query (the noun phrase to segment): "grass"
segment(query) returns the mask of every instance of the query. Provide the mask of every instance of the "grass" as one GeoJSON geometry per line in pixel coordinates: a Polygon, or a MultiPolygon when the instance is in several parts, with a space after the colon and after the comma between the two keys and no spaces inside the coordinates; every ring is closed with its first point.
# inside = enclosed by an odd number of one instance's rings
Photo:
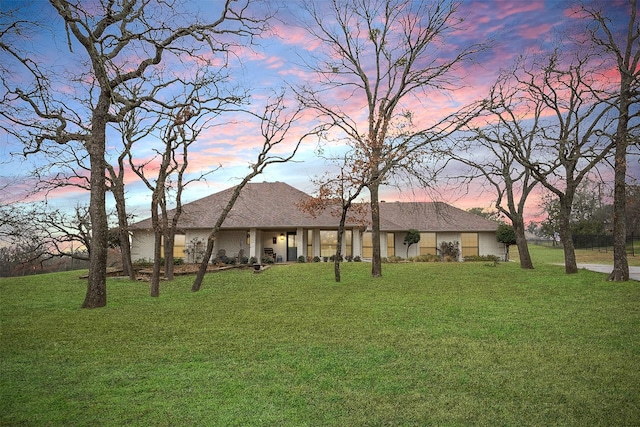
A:
{"type": "MultiPolygon", "coordinates": [[[[550,247],[551,246],[529,245],[529,248],[535,268],[536,263],[564,263],[564,254],[562,246],[550,247]]],[[[600,264],[613,266],[613,250],[610,248],[606,250],[590,249],[575,249],[577,262],[580,264],[600,264]]],[[[629,251],[627,258],[629,266],[640,266],[640,256],[638,249],[636,249],[636,255],[633,257],[629,251]]],[[[517,246],[514,245],[510,247],[510,260],[517,262],[519,260],[517,246]]]]}
{"type": "MultiPolygon", "coordinates": [[[[567,277],[560,267],[541,262],[534,271],[523,271],[513,262],[491,267],[481,263],[384,264],[384,278],[371,280],[365,263],[345,263],[342,284],[332,282],[332,264],[298,264],[274,267],[258,275],[246,270],[209,274],[200,293],[189,293],[191,277],[183,277],[162,285],[161,298],[150,299],[146,285],[109,278],[109,304],[105,309],[79,310],[86,287],[76,272],[0,280],[0,425],[149,426],[220,426],[533,425],[636,425],[640,417],[640,283],[607,283],[602,274],[585,271],[567,277]]],[[[543,254],[534,251],[534,263],[543,254]]]]}

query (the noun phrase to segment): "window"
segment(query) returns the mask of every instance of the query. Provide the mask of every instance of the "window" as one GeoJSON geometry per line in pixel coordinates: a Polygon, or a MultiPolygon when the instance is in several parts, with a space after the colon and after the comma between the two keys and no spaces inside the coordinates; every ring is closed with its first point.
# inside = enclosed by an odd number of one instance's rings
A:
{"type": "Polygon", "coordinates": [[[320,230],[321,250],[321,257],[330,257],[336,253],[337,241],[337,230],[320,230]]]}
{"type": "Polygon", "coordinates": [[[365,258],[372,258],[373,254],[372,233],[370,232],[364,232],[362,236],[362,256],[365,258]]]}
{"type": "Polygon", "coordinates": [[[308,230],[307,233],[307,257],[312,258],[313,256],[313,230],[308,230]]]}
{"type": "Polygon", "coordinates": [[[390,257],[395,256],[395,234],[393,233],[387,233],[387,256],[390,257]]]}
{"type": "Polygon", "coordinates": [[[419,241],[420,249],[420,255],[426,255],[430,254],[433,255],[437,255],[437,238],[436,233],[420,233],[420,243],[419,241]]]}
{"type": "MultiPolygon", "coordinates": [[[[182,234],[176,234],[174,237],[174,243],[173,254],[174,258],[183,258],[185,255],[186,240],[186,236],[182,234]]],[[[161,257],[164,257],[164,236],[162,236],[161,245],[162,243],[161,250],[161,257]]]]}
{"type": "Polygon", "coordinates": [[[462,257],[471,256],[475,256],[479,255],[478,233],[461,233],[462,257]]]}
{"type": "Polygon", "coordinates": [[[352,256],[353,254],[352,248],[353,244],[353,239],[352,230],[345,230],[343,236],[343,240],[345,241],[346,245],[346,249],[344,254],[342,255],[347,256],[352,256]]]}

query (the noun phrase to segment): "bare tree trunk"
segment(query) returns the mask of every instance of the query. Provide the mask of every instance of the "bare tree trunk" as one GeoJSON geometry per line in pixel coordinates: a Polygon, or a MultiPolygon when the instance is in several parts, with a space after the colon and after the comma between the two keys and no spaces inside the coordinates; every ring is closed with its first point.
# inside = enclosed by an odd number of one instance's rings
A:
{"type": "Polygon", "coordinates": [[[340,263],[341,255],[342,243],[344,235],[344,228],[346,221],[346,217],[347,211],[349,206],[345,206],[342,210],[341,216],[338,228],[337,241],[337,245],[335,257],[334,262],[334,274],[336,283],[341,281],[341,261],[340,263]]]}
{"type": "Polygon", "coordinates": [[[126,212],[126,204],[123,187],[112,179],[111,191],[115,199],[118,218],[121,256],[124,274],[128,276],[130,280],[135,280],[135,274],[132,263],[131,254],[131,246],[129,237],[127,213],[126,212]]]}
{"type": "Polygon", "coordinates": [[[621,81],[618,122],[615,137],[614,183],[613,224],[614,252],[614,266],[608,280],[617,281],[629,281],[629,269],[626,251],[626,177],[627,165],[626,160],[628,128],[629,122],[629,108],[631,96],[631,78],[630,74],[621,73],[621,81]]]}
{"type": "Polygon", "coordinates": [[[372,230],[372,247],[373,251],[372,256],[372,268],[371,273],[372,277],[381,277],[382,275],[381,255],[380,236],[380,221],[379,198],[379,181],[375,180],[369,187],[371,200],[370,202],[371,208],[372,230]]]}
{"type": "Polygon", "coordinates": [[[260,165],[254,165],[253,171],[245,177],[242,181],[234,190],[229,200],[219,216],[217,221],[209,235],[207,241],[207,247],[199,269],[191,289],[193,293],[200,290],[207,268],[207,266],[212,254],[216,237],[222,225],[222,224],[233,207],[242,190],[250,180],[261,172],[260,165]]]}
{"type": "Polygon", "coordinates": [[[629,268],[626,253],[626,185],[625,181],[626,173],[626,141],[621,141],[622,138],[617,136],[615,155],[614,201],[613,205],[613,228],[614,250],[614,263],[613,270],[609,275],[608,280],[615,281],[629,281],[629,268]]]}
{"type": "Polygon", "coordinates": [[[102,91],[92,118],[92,134],[87,149],[89,155],[91,171],[90,181],[91,185],[89,210],[91,219],[92,234],[90,256],[90,261],[87,292],[82,307],[87,308],[95,308],[107,306],[106,274],[108,247],[108,224],[106,210],[106,164],[105,160],[106,138],[106,127],[109,104],[109,95],[102,91]]]}
{"type": "Polygon", "coordinates": [[[159,297],[160,293],[160,285],[161,257],[161,236],[162,234],[160,230],[154,230],[154,262],[150,286],[150,297],[159,297]]]}
{"type": "Polygon", "coordinates": [[[560,206],[559,233],[563,246],[565,265],[565,272],[568,274],[573,274],[578,272],[574,245],[570,228],[570,218],[571,206],[566,207],[561,199],[560,206]]]}
{"type": "Polygon", "coordinates": [[[207,241],[207,246],[202,260],[194,282],[192,286],[192,292],[196,292],[200,290],[207,268],[207,266],[212,254],[214,246],[215,238],[217,234],[217,230],[215,233],[211,233],[207,241]]]}
{"type": "Polygon", "coordinates": [[[175,231],[174,227],[169,229],[165,229],[164,236],[164,275],[167,280],[174,280],[174,258],[175,236],[175,231]]]}
{"type": "Polygon", "coordinates": [[[519,254],[520,267],[523,269],[532,269],[534,268],[529,251],[527,242],[525,234],[525,228],[524,221],[522,216],[517,216],[512,222],[519,254]]]}
{"type": "Polygon", "coordinates": [[[150,297],[159,297],[160,293],[160,287],[159,283],[160,279],[161,261],[162,235],[163,228],[161,223],[160,223],[158,211],[159,199],[164,192],[164,187],[160,184],[152,194],[151,212],[152,216],[152,226],[154,233],[154,261],[150,287],[150,297]]]}

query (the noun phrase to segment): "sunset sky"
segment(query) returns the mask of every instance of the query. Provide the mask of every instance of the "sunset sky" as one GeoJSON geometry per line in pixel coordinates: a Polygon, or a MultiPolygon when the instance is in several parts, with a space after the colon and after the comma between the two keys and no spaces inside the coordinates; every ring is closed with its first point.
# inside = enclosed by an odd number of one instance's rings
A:
{"type": "MultiPolygon", "coordinates": [[[[458,71],[459,89],[445,94],[434,94],[433,98],[415,104],[415,114],[425,121],[435,120],[446,111],[451,111],[486,95],[501,68],[509,68],[519,55],[531,55],[547,51],[561,42],[566,31],[575,32],[577,20],[568,0],[467,0],[462,3],[459,16],[464,17],[462,28],[446,38],[447,47],[495,40],[492,49],[478,56],[475,62],[458,71]]],[[[252,49],[239,49],[234,52],[242,64],[231,71],[234,82],[250,89],[257,107],[273,89],[308,82],[312,75],[301,65],[319,48],[318,43],[292,18],[300,13],[293,1],[280,0],[279,21],[273,21],[273,30],[252,49]]],[[[192,151],[189,170],[195,175],[223,165],[203,182],[191,184],[182,196],[185,203],[235,185],[248,171],[248,166],[257,152],[260,142],[259,124],[240,116],[227,115],[219,118],[213,127],[203,132],[192,151]]],[[[72,187],[26,197],[35,184],[29,173],[33,165],[43,163],[43,157],[36,155],[26,157],[11,154],[21,152],[21,146],[0,129],[0,204],[16,201],[47,199],[54,206],[69,208],[88,202],[88,193],[72,187]]],[[[0,8],[6,11],[16,8],[24,19],[35,16],[51,24],[55,30],[34,34],[24,41],[41,60],[61,69],[86,60],[82,48],[69,52],[64,28],[52,7],[44,0],[28,3],[23,0],[0,0],[0,8]]],[[[318,147],[315,139],[310,138],[302,144],[294,162],[272,167],[253,181],[284,181],[303,191],[313,193],[312,179],[319,177],[327,170],[327,163],[316,155],[318,147]]],[[[383,189],[382,199],[389,201],[400,200],[428,200],[435,197],[461,208],[490,207],[495,196],[478,188],[453,190],[450,186],[437,194],[416,188],[399,189],[390,186],[383,189]]],[[[129,170],[127,196],[130,209],[141,219],[149,216],[150,192],[129,170]]],[[[617,22],[626,23],[625,0],[607,0],[608,14],[617,22]]],[[[216,9],[216,0],[188,0],[189,7],[200,10],[205,15],[216,9]]],[[[288,137],[293,141],[314,124],[304,115],[288,137]]],[[[629,163],[630,175],[640,180],[640,168],[636,157],[629,163]]],[[[529,204],[528,218],[539,216],[537,201],[534,197],[529,204]]],[[[117,153],[118,141],[110,142],[110,157],[117,153]]],[[[347,107],[361,110],[363,103],[351,102],[347,107]]],[[[150,155],[150,150],[139,147],[141,155],[150,155]]],[[[341,148],[328,146],[324,153],[341,148]]],[[[19,81],[19,76],[11,76],[14,81],[19,81]]],[[[445,182],[436,185],[445,188],[445,182]]],[[[7,22],[0,21],[4,29],[7,22]]]]}

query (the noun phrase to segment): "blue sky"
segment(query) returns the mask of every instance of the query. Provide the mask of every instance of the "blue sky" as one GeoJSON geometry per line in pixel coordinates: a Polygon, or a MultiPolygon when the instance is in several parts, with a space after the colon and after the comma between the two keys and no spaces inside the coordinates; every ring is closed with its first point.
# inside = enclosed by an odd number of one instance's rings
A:
{"type": "MultiPolygon", "coordinates": [[[[445,41],[453,46],[495,40],[495,45],[460,72],[460,88],[443,96],[435,96],[420,105],[423,120],[435,119],[440,112],[463,105],[485,95],[501,68],[509,67],[519,55],[544,52],[562,40],[561,32],[576,29],[576,20],[567,0],[466,0],[460,6],[460,16],[464,17],[463,28],[445,41]]],[[[311,75],[300,65],[320,46],[291,18],[299,12],[293,0],[276,3],[280,8],[271,32],[252,49],[242,48],[234,50],[238,61],[234,61],[231,76],[234,82],[250,89],[256,106],[267,96],[270,90],[306,81],[311,75]]],[[[247,168],[258,148],[260,137],[257,123],[242,116],[227,115],[200,136],[190,160],[190,171],[196,175],[221,165],[221,169],[208,176],[207,181],[191,184],[182,199],[188,202],[236,184],[248,172],[247,168]]],[[[49,26],[21,41],[27,49],[32,49],[42,62],[59,70],[59,96],[64,99],[66,88],[62,76],[74,69],[74,63],[85,60],[80,49],[69,52],[64,28],[52,7],[44,0],[26,3],[22,0],[0,0],[0,8],[6,11],[15,7],[23,17],[38,17],[49,26]]],[[[36,154],[27,158],[11,155],[21,151],[21,146],[0,129],[0,203],[25,199],[34,185],[28,171],[45,160],[36,154]]],[[[312,179],[321,176],[329,167],[325,161],[317,156],[317,144],[313,138],[301,145],[294,162],[273,166],[255,181],[284,181],[304,191],[313,192],[312,179]]],[[[456,191],[448,188],[436,196],[461,208],[490,207],[493,196],[474,187],[469,194],[464,188],[456,191]]],[[[68,208],[88,201],[88,193],[74,188],[66,188],[30,196],[27,200],[47,199],[52,205],[68,208]]],[[[148,216],[150,192],[130,173],[127,182],[127,197],[132,211],[142,218],[148,216]]],[[[386,200],[429,200],[434,194],[420,189],[400,189],[390,186],[383,189],[382,198],[386,200]]],[[[200,10],[202,15],[209,13],[220,2],[207,0],[191,0],[186,3],[188,8],[200,10]]],[[[624,22],[624,0],[610,0],[605,3],[613,18],[624,22]]],[[[305,115],[289,135],[292,141],[314,123],[305,115]]],[[[630,164],[631,172],[640,178],[637,161],[630,164]]],[[[117,152],[117,135],[109,151],[110,156],[117,152]]],[[[149,147],[139,146],[139,152],[149,154],[149,147]]],[[[340,151],[340,147],[326,147],[327,152],[340,151]]],[[[537,207],[531,206],[530,215],[537,215],[537,207]]],[[[9,77],[18,82],[20,75],[9,77]]]]}

